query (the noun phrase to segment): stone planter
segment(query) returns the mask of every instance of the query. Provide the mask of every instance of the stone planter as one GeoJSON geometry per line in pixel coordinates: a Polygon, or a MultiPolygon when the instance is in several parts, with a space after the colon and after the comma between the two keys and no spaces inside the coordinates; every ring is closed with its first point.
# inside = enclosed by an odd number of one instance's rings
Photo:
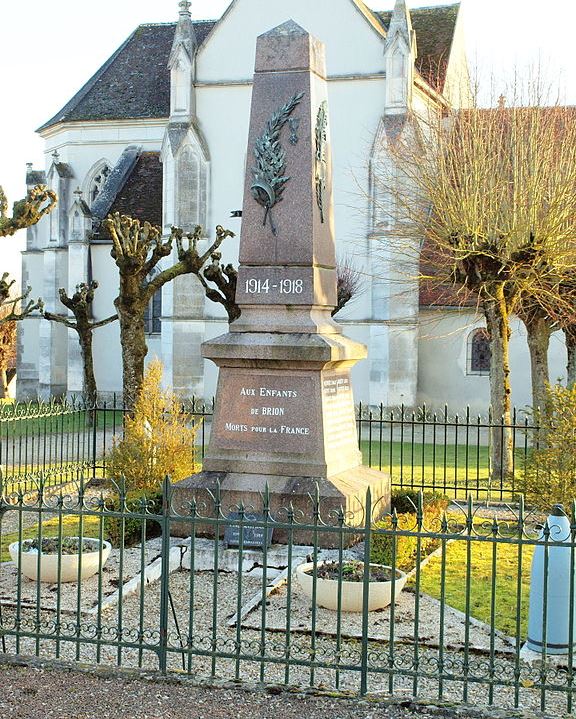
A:
{"type": "MultiPolygon", "coordinates": [[[[341,610],[345,612],[363,612],[363,582],[343,581],[341,583],[341,610]]],[[[392,580],[388,581],[372,581],[369,585],[368,611],[372,611],[387,607],[392,601],[392,580]]],[[[316,604],[327,609],[338,610],[338,580],[317,578],[316,591],[316,604]]],[[[312,571],[315,563],[310,562],[299,565],[296,570],[297,579],[303,591],[310,599],[312,598],[313,580],[312,571]]],[[[394,601],[398,597],[407,580],[407,574],[397,569],[394,591],[394,601]]],[[[373,567],[392,570],[383,565],[369,565],[373,567]]],[[[318,567],[322,566],[325,562],[319,562],[318,567]]]]}
{"type": "MultiPolygon", "coordinates": [[[[22,551],[19,556],[18,541],[9,545],[9,552],[12,560],[19,568],[22,574],[33,581],[38,579],[38,551],[26,552],[22,551]]],[[[83,552],[80,579],[82,580],[92,576],[99,570],[101,557],[101,567],[105,564],[110,554],[111,546],[110,542],[104,541],[102,546],[94,551],[83,552]]],[[[59,555],[43,553],[40,564],[40,582],[53,583],[58,582],[58,571],[59,555]]],[[[60,582],[74,582],[78,580],[79,553],[73,554],[61,554],[60,582]]],[[[100,541],[94,538],[84,537],[82,541],[88,541],[100,546],[100,541]]],[[[23,540],[24,545],[31,540],[23,540]]]]}

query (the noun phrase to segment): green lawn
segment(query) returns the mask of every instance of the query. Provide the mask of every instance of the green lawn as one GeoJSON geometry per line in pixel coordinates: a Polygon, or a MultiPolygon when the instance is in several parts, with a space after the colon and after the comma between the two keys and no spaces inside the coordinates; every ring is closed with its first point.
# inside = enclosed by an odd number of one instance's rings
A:
{"type": "MultiPolygon", "coordinates": [[[[519,610],[521,621],[521,635],[525,638],[527,629],[530,574],[533,546],[526,545],[522,547],[522,596],[519,608],[517,598],[518,546],[513,544],[496,543],[495,617],[493,626],[511,637],[516,635],[516,618],[519,610]]],[[[470,615],[489,624],[491,623],[493,542],[472,541],[471,546],[470,571],[470,615]]],[[[467,541],[456,540],[446,547],[445,603],[466,613],[466,589],[467,541]]],[[[437,599],[441,598],[441,557],[434,557],[422,571],[421,578],[421,590],[437,599]]]]}
{"type": "MultiPolygon", "coordinates": [[[[430,443],[422,444],[407,442],[381,442],[373,439],[371,443],[367,440],[361,441],[361,449],[364,463],[382,471],[390,473],[393,483],[408,488],[413,486],[417,488],[424,484],[428,490],[436,490],[452,495],[457,491],[458,498],[465,498],[469,490],[480,498],[489,498],[489,489],[491,499],[512,499],[512,487],[505,487],[501,498],[499,485],[490,488],[489,475],[489,450],[487,446],[470,445],[466,451],[466,445],[443,445],[430,443]]],[[[524,463],[524,453],[517,449],[516,458],[517,472],[522,470],[524,463]]]]}

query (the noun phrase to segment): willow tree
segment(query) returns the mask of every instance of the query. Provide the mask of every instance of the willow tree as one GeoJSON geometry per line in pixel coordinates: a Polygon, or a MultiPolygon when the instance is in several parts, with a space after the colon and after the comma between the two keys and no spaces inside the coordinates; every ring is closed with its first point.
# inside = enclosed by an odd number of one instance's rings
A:
{"type": "Polygon", "coordinates": [[[125,406],[131,410],[139,393],[144,375],[144,363],[147,352],[145,329],[145,312],[154,295],[167,283],[184,274],[198,274],[226,238],[234,236],[232,232],[220,226],[216,226],[216,237],[206,251],[200,252],[197,247],[203,237],[202,227],[197,227],[191,234],[185,234],[181,228],[172,228],[170,236],[164,238],[160,227],[115,213],[107,218],[103,223],[112,240],[111,254],[119,270],[119,292],[114,302],[119,320],[123,370],[123,394],[125,406]],[[165,268],[163,261],[171,256],[175,248],[177,261],[165,268]]]}
{"type": "Polygon", "coordinates": [[[576,268],[572,220],[576,215],[576,132],[567,117],[568,111],[561,107],[543,107],[537,102],[519,104],[491,109],[475,108],[432,118],[415,131],[417,142],[400,140],[393,149],[399,175],[395,195],[404,235],[424,238],[432,259],[432,277],[451,284],[458,292],[474,294],[485,317],[491,345],[490,388],[491,406],[496,425],[492,433],[492,470],[498,476],[512,471],[511,397],[509,344],[511,316],[523,296],[544,305],[556,294],[563,278],[576,268]]]}
{"type": "Polygon", "coordinates": [[[83,369],[83,383],[84,393],[87,403],[92,407],[96,406],[97,400],[97,387],[94,370],[92,347],[94,330],[109,324],[117,319],[116,314],[102,320],[96,321],[92,319],[92,305],[98,284],[95,280],[88,284],[84,283],[77,285],[75,292],[70,298],[64,288],[59,289],[60,301],[73,315],[46,312],[42,313],[45,319],[62,324],[77,333],[81,352],[83,369]]]}
{"type": "MultiPolygon", "coordinates": [[[[14,235],[17,231],[27,228],[35,224],[54,209],[57,203],[56,194],[41,184],[30,189],[25,198],[14,203],[11,217],[7,215],[8,206],[7,197],[0,186],[0,237],[6,237],[14,235]]],[[[13,296],[15,281],[9,279],[9,274],[5,271],[0,279],[0,325],[23,319],[42,307],[42,301],[28,300],[32,288],[27,288],[20,296],[13,296]]]]}

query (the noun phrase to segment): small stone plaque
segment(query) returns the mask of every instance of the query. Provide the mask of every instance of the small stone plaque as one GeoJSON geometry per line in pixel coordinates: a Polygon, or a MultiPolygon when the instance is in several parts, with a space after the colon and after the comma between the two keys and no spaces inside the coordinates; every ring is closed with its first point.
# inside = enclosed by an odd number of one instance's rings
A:
{"type": "MultiPolygon", "coordinates": [[[[268,547],[272,544],[273,526],[244,526],[243,531],[243,538],[242,544],[243,548],[261,548],[268,547]]],[[[230,524],[225,526],[224,543],[226,547],[240,547],[240,524],[230,524]]],[[[263,514],[249,513],[244,513],[244,519],[252,522],[259,521],[264,525],[265,518],[263,514]]],[[[240,520],[241,515],[237,512],[232,512],[228,514],[228,518],[232,520],[240,520]]]]}

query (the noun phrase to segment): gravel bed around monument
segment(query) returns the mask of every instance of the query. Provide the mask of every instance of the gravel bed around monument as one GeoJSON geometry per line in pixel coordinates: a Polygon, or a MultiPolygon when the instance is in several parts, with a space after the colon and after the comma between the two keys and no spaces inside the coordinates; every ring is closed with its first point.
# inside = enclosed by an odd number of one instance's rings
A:
{"type": "MultiPolygon", "coordinates": [[[[236,676],[243,682],[263,682],[276,685],[285,683],[306,688],[312,680],[317,687],[335,687],[336,671],[328,668],[293,665],[288,668],[282,660],[288,642],[292,658],[309,661],[312,650],[318,661],[334,662],[336,650],[349,665],[360,666],[361,642],[357,639],[358,615],[343,615],[340,646],[336,648],[335,613],[319,609],[313,650],[310,630],[310,609],[293,589],[292,632],[288,638],[284,630],[286,594],[282,589],[268,599],[265,608],[267,630],[264,635],[265,665],[261,664],[263,606],[253,609],[239,627],[228,624],[238,609],[237,588],[238,575],[221,571],[217,576],[218,596],[215,625],[213,619],[214,575],[210,572],[197,572],[194,576],[194,590],[190,614],[190,572],[177,571],[170,575],[170,591],[174,607],[169,624],[168,670],[172,672],[186,671],[198,679],[234,680],[236,676]],[[186,645],[191,633],[195,656],[190,657],[179,649],[186,645]],[[211,657],[212,646],[227,657],[211,657]],[[239,645],[242,657],[235,656],[239,645]]],[[[142,604],[139,592],[122,601],[123,638],[127,642],[141,632],[148,647],[142,650],[96,644],[82,644],[77,652],[74,642],[60,642],[60,659],[93,664],[99,661],[110,668],[116,664],[120,655],[123,667],[157,671],[159,667],[157,651],[161,586],[157,583],[146,587],[142,604]],[[145,621],[140,624],[141,605],[145,621]]],[[[409,698],[412,693],[414,680],[409,674],[416,657],[422,674],[429,668],[431,676],[437,673],[438,649],[433,646],[437,628],[438,606],[421,597],[420,610],[422,617],[418,628],[419,644],[414,645],[413,594],[405,592],[396,608],[394,663],[394,694],[409,698]]],[[[387,609],[370,617],[369,668],[369,690],[386,697],[389,692],[387,668],[389,655],[386,623],[387,609]]],[[[457,650],[459,639],[456,617],[450,618],[447,608],[447,633],[443,660],[454,677],[462,676],[463,652],[457,650]]],[[[483,675],[488,665],[486,636],[479,627],[471,627],[471,645],[476,645],[469,656],[471,671],[483,675]]],[[[514,674],[514,660],[505,644],[497,640],[496,646],[498,673],[514,674]]],[[[420,677],[417,683],[419,697],[434,701],[439,696],[437,679],[420,677]]],[[[358,671],[340,670],[338,679],[342,690],[355,692],[359,691],[360,675],[358,671]]],[[[114,638],[117,628],[117,608],[102,612],[103,639],[114,638]]],[[[468,701],[480,706],[487,705],[488,686],[471,682],[468,689],[468,701]]],[[[261,577],[246,575],[242,577],[244,603],[262,590],[261,577]]],[[[461,701],[463,696],[462,681],[445,679],[444,700],[461,701]]],[[[540,693],[523,687],[521,707],[536,711],[539,706],[540,693]]],[[[496,686],[498,707],[513,707],[513,692],[511,688],[496,686]]],[[[565,709],[565,696],[549,692],[548,704],[561,714],[565,709]]],[[[40,640],[40,656],[48,658],[55,656],[55,640],[40,640]]],[[[20,654],[35,654],[35,640],[23,638],[20,643],[20,654]]],[[[48,626],[54,617],[54,612],[42,612],[39,620],[48,626]]],[[[82,630],[90,632],[97,618],[92,617],[82,630]]],[[[8,636],[7,653],[14,652],[14,639],[8,636]]],[[[35,621],[34,611],[24,611],[23,616],[35,621]]],[[[4,621],[11,620],[4,607],[4,621]]]]}

